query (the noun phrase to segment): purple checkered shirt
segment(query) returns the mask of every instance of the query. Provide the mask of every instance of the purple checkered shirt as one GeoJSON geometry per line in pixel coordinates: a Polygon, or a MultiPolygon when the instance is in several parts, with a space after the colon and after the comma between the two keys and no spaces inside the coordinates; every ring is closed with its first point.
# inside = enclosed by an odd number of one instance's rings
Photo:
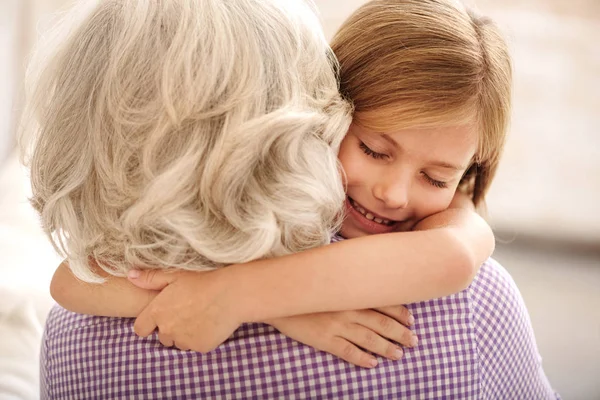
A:
{"type": "Polygon", "coordinates": [[[73,314],[57,306],[49,314],[43,340],[41,364],[41,397],[45,399],[393,399],[555,399],[559,397],[552,389],[543,371],[529,317],[522,298],[510,274],[491,258],[485,263],[469,288],[452,296],[408,305],[416,320],[414,328],[420,339],[417,348],[407,349],[401,361],[381,360],[375,369],[363,369],[349,364],[331,355],[289,339],[268,325],[256,323],[242,325],[228,341],[208,355],[162,347],[156,334],[143,340],[133,333],[133,320],[73,314]]]}

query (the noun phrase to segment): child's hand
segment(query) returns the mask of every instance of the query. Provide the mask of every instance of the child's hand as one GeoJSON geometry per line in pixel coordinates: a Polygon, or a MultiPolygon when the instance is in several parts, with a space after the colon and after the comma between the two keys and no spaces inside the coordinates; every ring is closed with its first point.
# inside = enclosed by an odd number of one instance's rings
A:
{"type": "Polygon", "coordinates": [[[382,308],[375,310],[367,310],[320,313],[275,319],[267,322],[287,336],[315,348],[332,354],[348,362],[361,367],[370,368],[377,366],[377,359],[364,350],[398,361],[403,355],[401,347],[391,342],[394,341],[408,347],[414,347],[417,343],[417,337],[406,327],[414,324],[414,318],[404,306],[382,308]]]}
{"type": "Polygon", "coordinates": [[[172,272],[151,270],[153,271],[130,271],[128,278],[133,284],[143,289],[162,290],[156,297],[139,315],[134,326],[135,333],[143,338],[149,336],[158,328],[160,342],[167,347],[176,347],[182,350],[192,350],[204,353],[211,351],[228,339],[241,323],[237,317],[235,303],[227,282],[219,278],[218,271],[204,272],[194,272],[184,271],[172,272]]]}

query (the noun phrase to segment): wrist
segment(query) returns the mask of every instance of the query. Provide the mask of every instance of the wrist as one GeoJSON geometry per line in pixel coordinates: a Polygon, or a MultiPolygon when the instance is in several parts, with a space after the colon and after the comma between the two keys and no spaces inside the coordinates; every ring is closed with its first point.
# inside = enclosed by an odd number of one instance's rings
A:
{"type": "Polygon", "coordinates": [[[282,266],[282,258],[278,258],[276,265],[272,259],[260,260],[242,264],[231,265],[220,270],[223,281],[229,285],[229,295],[236,310],[236,315],[241,323],[264,322],[270,323],[280,318],[295,314],[289,314],[289,302],[284,302],[283,298],[289,298],[296,285],[291,282],[298,282],[285,272],[286,268],[282,266]]]}
{"type": "Polygon", "coordinates": [[[264,304],[261,300],[260,295],[261,289],[256,286],[257,281],[252,273],[258,273],[252,267],[247,264],[236,264],[214,271],[217,278],[222,284],[226,285],[225,291],[227,297],[227,301],[230,305],[230,310],[239,324],[255,322],[266,322],[267,318],[263,316],[264,304]]]}

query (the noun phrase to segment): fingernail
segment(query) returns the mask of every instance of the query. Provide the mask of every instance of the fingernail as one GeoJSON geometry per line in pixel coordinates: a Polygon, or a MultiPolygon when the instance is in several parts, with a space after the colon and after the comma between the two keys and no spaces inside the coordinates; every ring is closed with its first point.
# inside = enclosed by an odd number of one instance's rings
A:
{"type": "Polygon", "coordinates": [[[378,361],[374,358],[372,358],[369,362],[370,367],[376,367],[378,365],[378,361]]]}
{"type": "Polygon", "coordinates": [[[418,343],[418,337],[415,335],[414,334],[411,338],[410,343],[411,347],[415,347],[418,343]]]}
{"type": "Polygon", "coordinates": [[[409,325],[413,325],[415,321],[415,319],[413,315],[411,315],[413,314],[409,315],[408,319],[408,323],[409,325]]]}
{"type": "Polygon", "coordinates": [[[135,270],[130,270],[128,273],[128,278],[133,279],[137,279],[141,276],[141,272],[138,270],[137,270],[133,269],[135,270]]]}
{"type": "Polygon", "coordinates": [[[393,353],[393,358],[397,360],[401,359],[403,355],[403,351],[400,349],[395,349],[393,353]]]}

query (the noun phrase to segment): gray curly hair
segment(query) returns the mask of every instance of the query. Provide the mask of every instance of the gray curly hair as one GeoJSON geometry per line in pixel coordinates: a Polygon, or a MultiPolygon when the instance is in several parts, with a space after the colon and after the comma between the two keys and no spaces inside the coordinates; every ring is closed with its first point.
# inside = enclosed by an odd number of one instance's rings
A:
{"type": "Polygon", "coordinates": [[[58,252],[67,257],[76,276],[88,282],[102,281],[88,265],[92,258],[107,272],[121,277],[133,266],[149,268],[173,267],[194,270],[207,270],[230,264],[295,252],[327,243],[338,226],[344,193],[336,152],[351,120],[351,106],[338,96],[336,61],[323,36],[313,5],[299,0],[106,0],[87,4],[66,15],[50,41],[58,45],[42,44],[29,73],[31,90],[23,120],[22,139],[31,173],[33,195],[31,202],[41,216],[42,225],[58,252]]]}

